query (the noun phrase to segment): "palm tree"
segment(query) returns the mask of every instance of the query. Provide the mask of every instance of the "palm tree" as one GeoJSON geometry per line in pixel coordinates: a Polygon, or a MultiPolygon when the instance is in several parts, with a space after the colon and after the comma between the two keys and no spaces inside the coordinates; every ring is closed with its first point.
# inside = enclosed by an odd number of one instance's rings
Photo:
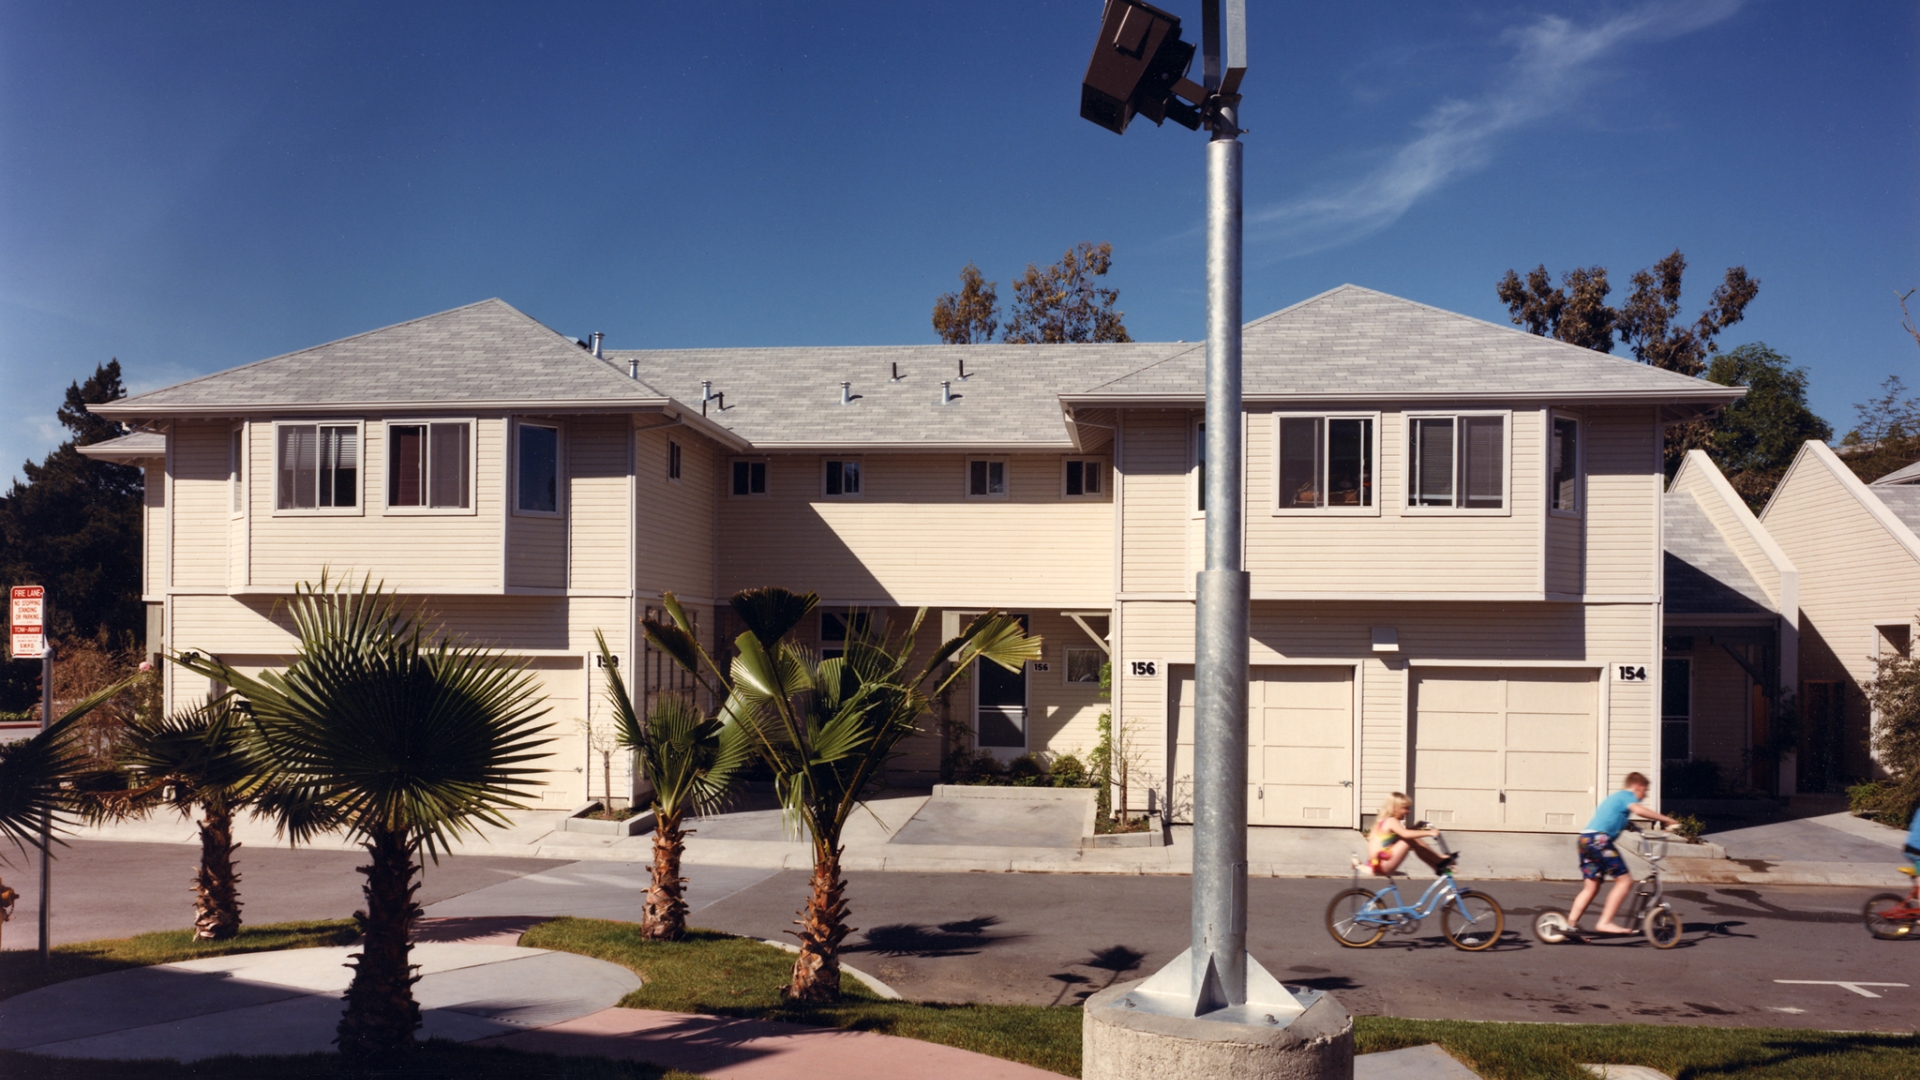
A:
{"type": "Polygon", "coordinates": [[[703,681],[724,701],[722,720],[743,724],[776,775],[776,789],[787,815],[809,833],[814,864],[809,899],[799,921],[799,952],[786,996],[804,1002],[833,1002],[840,992],[839,947],[849,930],[840,865],[844,824],[879,779],[879,771],[904,739],[919,731],[917,720],[979,659],[1017,670],[1040,655],[1041,640],[1027,636],[1017,620],[992,611],[975,619],[961,634],[939,645],[917,670],[910,667],[926,609],[920,608],[903,634],[894,638],[878,620],[851,620],[843,657],[821,660],[787,638],[819,601],[816,595],[765,587],[738,593],[729,600],[733,611],[748,628],[733,642],[738,653],[725,673],[699,645],[683,615],[673,606],[674,625],[645,622],[647,638],[703,681]]]}
{"type": "MultiPolygon", "coordinates": [[[[680,828],[689,809],[704,815],[718,808],[736,772],[751,759],[752,745],[745,727],[704,715],[693,702],[677,696],[662,697],[652,708],[644,725],[639,719],[603,636],[595,631],[607,680],[606,694],[614,709],[618,744],[634,751],[640,768],[652,788],[655,818],[654,863],[640,928],[642,938],[676,941],[685,935],[687,907],[683,897],[685,879],[679,875],[687,831],[680,828]]],[[[677,601],[668,598],[668,609],[684,620],[677,601]]]]}
{"type": "Polygon", "coordinates": [[[92,711],[127,689],[142,676],[136,674],[86,697],[34,737],[0,745],[0,840],[10,841],[21,853],[40,848],[43,827],[51,838],[71,824],[68,812],[83,811],[76,782],[95,769],[77,740],[79,723],[92,711]]]}
{"type": "Polygon", "coordinates": [[[487,823],[501,825],[525,788],[535,784],[544,713],[535,678],[494,653],[427,636],[422,625],[402,612],[398,597],[364,579],[360,588],[330,587],[324,574],[317,585],[299,585],[289,608],[299,639],[298,653],[284,671],[249,676],[214,658],[185,653],[180,663],[235,689],[253,720],[265,774],[278,793],[263,808],[296,843],[327,827],[343,828],[369,851],[364,884],[365,909],[353,915],[363,936],[336,1039],[343,1056],[353,1059],[384,1057],[412,1046],[421,1013],[411,991],[410,931],[422,908],[414,900],[420,850],[436,859],[452,840],[487,823]]]}
{"type": "Polygon", "coordinates": [[[199,809],[200,865],[193,884],[196,896],[195,938],[205,941],[234,938],[241,926],[238,874],[232,857],[241,845],[231,837],[234,813],[268,795],[250,719],[234,705],[232,693],[210,696],[206,703],[171,716],[136,717],[125,726],[116,758],[119,768],[131,774],[133,782],[125,791],[99,793],[94,800],[106,817],[140,816],[162,805],[189,817],[199,809]]]}

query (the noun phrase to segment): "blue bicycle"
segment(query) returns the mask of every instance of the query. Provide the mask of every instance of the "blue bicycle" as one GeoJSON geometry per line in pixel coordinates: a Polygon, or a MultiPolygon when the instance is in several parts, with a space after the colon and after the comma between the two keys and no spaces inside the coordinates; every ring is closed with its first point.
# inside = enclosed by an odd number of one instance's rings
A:
{"type": "Polygon", "coordinates": [[[1443,935],[1452,946],[1465,951],[1483,951],[1498,941],[1504,928],[1504,912],[1498,902],[1484,893],[1459,887],[1450,872],[1441,874],[1412,905],[1403,902],[1392,874],[1387,885],[1377,890],[1359,887],[1357,868],[1353,887],[1335,896],[1327,908],[1326,927],[1340,945],[1360,949],[1377,943],[1390,929],[1408,935],[1417,932],[1425,918],[1439,911],[1443,935]]]}

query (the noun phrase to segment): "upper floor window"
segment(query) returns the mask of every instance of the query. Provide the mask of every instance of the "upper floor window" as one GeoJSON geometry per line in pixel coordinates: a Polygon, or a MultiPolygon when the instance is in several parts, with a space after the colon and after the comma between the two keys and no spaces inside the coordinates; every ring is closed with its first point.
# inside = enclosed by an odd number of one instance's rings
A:
{"type": "Polygon", "coordinates": [[[1064,493],[1067,497],[1100,497],[1105,492],[1105,463],[1099,459],[1069,459],[1065,462],[1064,493]]]}
{"type": "Polygon", "coordinates": [[[519,511],[531,513],[559,513],[559,458],[558,453],[559,431],[557,427],[528,423],[516,424],[516,505],[519,511]]]}
{"type": "Polygon", "coordinates": [[[1375,417],[1369,416],[1284,416],[1277,417],[1278,475],[1277,510],[1284,511],[1319,510],[1372,512],[1376,509],[1375,480],[1378,469],[1375,417]]]}
{"type": "Polygon", "coordinates": [[[244,446],[245,428],[236,428],[230,434],[229,454],[230,506],[231,513],[238,514],[244,511],[244,446]]]}
{"type": "Polygon", "coordinates": [[[1464,414],[1449,416],[1418,416],[1410,419],[1408,446],[1408,508],[1447,508],[1470,511],[1503,511],[1506,507],[1506,415],[1464,414]]]}
{"type": "Polygon", "coordinates": [[[353,509],[359,506],[359,425],[283,424],[277,425],[277,510],[353,509]]]}
{"type": "Polygon", "coordinates": [[[731,463],[731,493],[735,496],[758,496],[768,494],[768,465],[766,461],[736,460],[731,463]]]}
{"type": "Polygon", "coordinates": [[[1207,482],[1205,422],[1199,422],[1194,425],[1192,436],[1192,457],[1194,464],[1193,470],[1195,489],[1194,514],[1204,514],[1206,510],[1206,486],[1207,482]]]}
{"type": "Polygon", "coordinates": [[[1008,494],[1007,473],[1007,464],[1006,460],[976,459],[968,462],[968,497],[1004,497],[1008,494]]]}
{"type": "Polygon", "coordinates": [[[862,463],[858,460],[829,460],[824,463],[824,494],[828,496],[856,496],[862,493],[862,463]]]}
{"type": "Polygon", "coordinates": [[[471,505],[470,485],[471,425],[466,422],[435,422],[414,424],[392,424],[388,425],[389,453],[387,506],[395,508],[469,509],[471,505]]]}
{"type": "Polygon", "coordinates": [[[682,448],[676,441],[668,440],[667,469],[667,478],[671,481],[679,482],[682,477],[682,448]]]}
{"type": "Polygon", "coordinates": [[[1551,488],[1550,505],[1553,511],[1576,512],[1580,510],[1581,449],[1579,420],[1573,418],[1556,416],[1552,420],[1550,475],[1551,488]]]}

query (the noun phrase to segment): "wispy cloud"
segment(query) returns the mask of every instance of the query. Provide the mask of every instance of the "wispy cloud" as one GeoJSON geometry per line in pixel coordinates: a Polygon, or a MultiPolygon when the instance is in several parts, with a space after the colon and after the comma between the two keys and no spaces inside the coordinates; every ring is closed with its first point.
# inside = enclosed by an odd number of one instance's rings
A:
{"type": "Polygon", "coordinates": [[[1609,58],[1633,44],[1673,38],[1721,21],[1736,12],[1745,0],[1683,0],[1646,4],[1605,19],[1584,25],[1560,16],[1545,16],[1501,35],[1501,43],[1512,50],[1497,87],[1477,98],[1442,101],[1419,124],[1419,135],[1390,154],[1385,164],[1355,181],[1248,214],[1249,225],[1268,236],[1287,241],[1288,254],[1302,254],[1357,239],[1392,224],[1422,198],[1452,180],[1487,164],[1501,136],[1572,107],[1609,58]]]}

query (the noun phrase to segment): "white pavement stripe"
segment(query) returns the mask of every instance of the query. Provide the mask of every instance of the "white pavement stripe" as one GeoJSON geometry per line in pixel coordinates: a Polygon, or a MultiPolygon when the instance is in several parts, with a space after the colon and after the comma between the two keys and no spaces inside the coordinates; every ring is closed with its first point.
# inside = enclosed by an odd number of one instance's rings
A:
{"type": "Polygon", "coordinates": [[[1801,980],[1775,979],[1774,983],[1793,985],[1827,985],[1841,987],[1861,996],[1869,998],[1879,998],[1883,996],[1869,990],[1864,987],[1907,988],[1910,984],[1890,982],[1869,982],[1834,980],[1801,980]]]}

